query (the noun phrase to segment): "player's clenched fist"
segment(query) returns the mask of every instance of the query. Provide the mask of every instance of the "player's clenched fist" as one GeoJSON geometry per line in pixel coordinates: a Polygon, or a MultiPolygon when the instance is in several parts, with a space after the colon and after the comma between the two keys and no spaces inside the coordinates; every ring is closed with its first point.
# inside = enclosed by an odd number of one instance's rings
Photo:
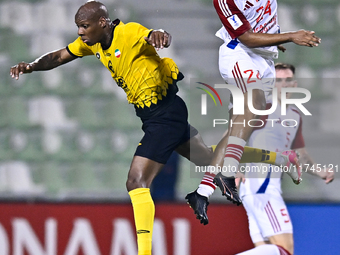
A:
{"type": "Polygon", "coordinates": [[[171,35],[167,32],[161,29],[159,30],[153,30],[151,34],[147,37],[144,38],[149,44],[153,46],[158,50],[161,48],[162,49],[165,47],[169,47],[171,43],[171,35]]]}
{"type": "Polygon", "coordinates": [[[34,70],[32,70],[32,65],[24,62],[22,62],[18,64],[12,67],[11,66],[10,73],[11,77],[16,79],[17,81],[19,78],[19,74],[30,73],[34,70]]]}

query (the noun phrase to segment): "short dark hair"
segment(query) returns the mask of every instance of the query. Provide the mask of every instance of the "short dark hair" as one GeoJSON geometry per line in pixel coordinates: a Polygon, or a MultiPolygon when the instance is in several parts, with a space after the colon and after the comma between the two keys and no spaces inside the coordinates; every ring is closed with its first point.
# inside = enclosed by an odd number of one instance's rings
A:
{"type": "Polygon", "coordinates": [[[295,66],[291,64],[283,63],[278,63],[276,64],[275,65],[275,70],[285,70],[287,69],[291,70],[294,75],[295,73],[295,66]]]}

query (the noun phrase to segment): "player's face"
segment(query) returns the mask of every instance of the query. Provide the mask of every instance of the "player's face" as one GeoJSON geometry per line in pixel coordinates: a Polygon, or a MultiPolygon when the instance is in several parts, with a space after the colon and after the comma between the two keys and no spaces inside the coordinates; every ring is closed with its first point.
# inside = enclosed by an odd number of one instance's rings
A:
{"type": "MultiPolygon", "coordinates": [[[[289,69],[284,69],[280,70],[276,70],[276,78],[275,87],[277,88],[278,96],[279,101],[281,98],[281,88],[293,87],[297,87],[297,81],[295,80],[293,72],[289,69]]],[[[290,98],[291,97],[291,93],[287,93],[286,98],[290,98]]]]}
{"type": "Polygon", "coordinates": [[[90,46],[91,46],[101,41],[103,37],[103,29],[100,25],[100,21],[86,20],[81,20],[76,18],[75,22],[78,28],[78,35],[82,38],[83,42],[90,46]]]}

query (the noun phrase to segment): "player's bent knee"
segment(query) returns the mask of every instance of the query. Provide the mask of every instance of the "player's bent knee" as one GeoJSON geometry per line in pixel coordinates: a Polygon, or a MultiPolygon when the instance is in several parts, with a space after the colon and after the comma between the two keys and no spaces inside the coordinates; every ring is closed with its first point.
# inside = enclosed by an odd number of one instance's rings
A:
{"type": "Polygon", "coordinates": [[[134,189],[141,188],[145,188],[147,186],[145,180],[144,182],[140,175],[140,177],[134,176],[129,175],[127,180],[126,183],[126,187],[128,192],[134,189]]]}
{"type": "Polygon", "coordinates": [[[283,248],[291,254],[293,254],[294,250],[294,246],[293,235],[289,233],[285,233],[277,235],[276,235],[269,237],[270,243],[274,244],[283,248]]]}
{"type": "MultiPolygon", "coordinates": [[[[266,109],[266,101],[261,98],[253,98],[252,105],[256,110],[262,111],[266,109]]],[[[262,116],[260,116],[254,113],[248,108],[246,108],[245,111],[245,116],[249,118],[250,119],[258,119],[262,116]]]]}
{"type": "Polygon", "coordinates": [[[264,91],[259,89],[253,89],[251,93],[246,92],[247,100],[246,99],[244,103],[247,104],[249,103],[248,98],[249,97],[251,97],[250,103],[252,104],[255,109],[260,110],[265,110],[266,106],[266,97],[264,91]]]}
{"type": "Polygon", "coordinates": [[[253,105],[255,109],[260,110],[265,110],[266,108],[266,101],[265,99],[261,97],[262,98],[256,98],[254,99],[253,97],[253,105]]]}

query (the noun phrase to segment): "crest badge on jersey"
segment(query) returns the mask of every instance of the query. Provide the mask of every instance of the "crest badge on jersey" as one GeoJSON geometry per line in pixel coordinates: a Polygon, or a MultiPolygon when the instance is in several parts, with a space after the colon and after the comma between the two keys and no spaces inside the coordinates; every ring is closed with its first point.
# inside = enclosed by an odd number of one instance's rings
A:
{"type": "Polygon", "coordinates": [[[116,49],[115,52],[115,57],[119,58],[121,55],[121,53],[119,49],[116,49]]]}
{"type": "Polygon", "coordinates": [[[100,59],[100,53],[96,52],[98,53],[95,54],[98,59],[100,59]]]}
{"type": "Polygon", "coordinates": [[[233,15],[227,18],[228,21],[233,28],[235,30],[242,26],[243,24],[243,23],[240,19],[236,14],[233,15]]]}

